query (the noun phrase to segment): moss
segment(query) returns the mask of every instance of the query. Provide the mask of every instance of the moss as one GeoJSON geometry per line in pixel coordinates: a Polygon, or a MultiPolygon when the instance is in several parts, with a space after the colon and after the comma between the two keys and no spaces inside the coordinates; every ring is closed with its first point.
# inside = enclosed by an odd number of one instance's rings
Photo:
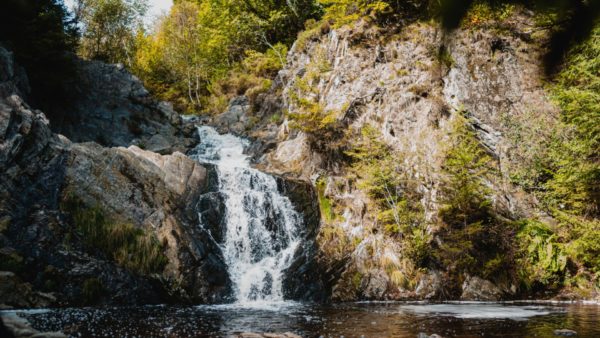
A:
{"type": "Polygon", "coordinates": [[[17,273],[25,271],[24,259],[20,255],[15,252],[6,253],[0,252],[0,271],[9,271],[17,273]]]}
{"type": "Polygon", "coordinates": [[[493,4],[493,5],[486,1],[475,1],[471,6],[461,23],[461,26],[468,28],[480,27],[490,23],[500,23],[510,18],[515,9],[515,5],[514,4],[499,2],[493,4]]]}
{"type": "Polygon", "coordinates": [[[321,215],[325,222],[329,222],[333,221],[336,217],[332,206],[332,202],[329,198],[325,196],[325,191],[326,179],[322,177],[317,180],[316,185],[318,196],[321,215]]]}
{"type": "Polygon", "coordinates": [[[436,55],[438,62],[448,68],[451,68],[454,64],[455,62],[449,50],[444,46],[440,46],[436,55]]]}
{"type": "Polygon", "coordinates": [[[11,218],[9,216],[5,216],[1,218],[0,219],[0,233],[2,233],[6,231],[9,227],[11,222],[11,218]]]}
{"type": "Polygon", "coordinates": [[[363,276],[362,273],[358,272],[358,271],[353,274],[351,281],[354,288],[354,290],[359,290],[361,286],[363,276]]]}
{"type": "Polygon", "coordinates": [[[82,302],[85,304],[96,304],[100,301],[103,296],[105,292],[104,286],[99,279],[95,278],[88,278],[83,282],[82,287],[81,296],[82,294],[82,302]]]}
{"type": "Polygon", "coordinates": [[[89,251],[99,251],[119,265],[139,274],[161,273],[168,260],[163,252],[163,247],[152,233],[136,227],[129,223],[116,222],[106,216],[103,210],[99,207],[88,208],[78,199],[69,196],[61,205],[61,209],[69,214],[73,222],[75,235],[83,239],[85,245],[89,251]]]}

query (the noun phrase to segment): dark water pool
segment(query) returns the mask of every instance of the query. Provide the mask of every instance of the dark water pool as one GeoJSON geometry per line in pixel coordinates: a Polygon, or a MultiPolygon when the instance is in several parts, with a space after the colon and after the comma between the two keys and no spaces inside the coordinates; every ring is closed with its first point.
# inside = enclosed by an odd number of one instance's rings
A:
{"type": "Polygon", "coordinates": [[[600,337],[600,305],[594,304],[520,303],[453,303],[435,304],[395,303],[351,303],[327,306],[310,304],[287,303],[251,308],[232,305],[185,307],[159,306],[107,308],[75,308],[71,309],[26,311],[18,314],[29,320],[35,328],[43,330],[61,330],[75,337],[222,337],[241,332],[293,332],[304,337],[415,337],[421,332],[429,334],[436,333],[445,337],[553,337],[555,329],[570,329],[578,332],[578,337],[600,337]]]}

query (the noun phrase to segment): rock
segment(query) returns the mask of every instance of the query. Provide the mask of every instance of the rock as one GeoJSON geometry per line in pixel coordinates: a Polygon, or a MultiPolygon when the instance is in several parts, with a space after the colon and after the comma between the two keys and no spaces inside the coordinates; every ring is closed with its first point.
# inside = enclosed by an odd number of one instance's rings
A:
{"type": "Polygon", "coordinates": [[[476,276],[467,276],[462,286],[462,294],[460,298],[462,300],[496,301],[500,300],[504,294],[502,290],[491,282],[487,280],[482,279],[476,276]]]}
{"type": "MultiPolygon", "coordinates": [[[[4,326],[11,336],[6,336],[6,337],[23,338],[66,338],[67,336],[61,332],[41,332],[31,327],[31,325],[26,319],[19,316],[15,314],[3,314],[0,318],[0,325],[0,332],[1,334],[4,326]]],[[[5,337],[3,334],[2,337],[5,337]]]]}
{"type": "Polygon", "coordinates": [[[420,332],[417,337],[418,338],[443,338],[443,337],[437,334],[435,334],[429,335],[423,332],[420,332]]]}
{"type": "MultiPolygon", "coordinates": [[[[207,169],[180,153],[169,155],[161,155],[132,146],[128,148],[104,148],[92,143],[74,145],[67,163],[67,169],[65,177],[65,189],[89,205],[99,204],[112,215],[116,215],[123,220],[156,233],[159,241],[166,244],[166,252],[169,262],[164,273],[166,278],[180,281],[181,286],[195,302],[210,303],[224,301],[230,294],[230,283],[221,251],[205,230],[198,227],[199,221],[196,205],[204,203],[207,209],[218,208],[217,201],[213,200],[205,201],[204,194],[208,188],[207,169]]],[[[221,214],[217,214],[215,220],[219,223],[221,214]]]]}
{"type": "Polygon", "coordinates": [[[426,275],[422,276],[417,285],[415,292],[416,296],[420,299],[437,299],[441,298],[442,293],[443,289],[443,282],[442,277],[440,272],[434,271],[429,271],[426,275]]]}
{"type": "Polygon", "coordinates": [[[577,336],[577,332],[573,330],[567,329],[558,329],[553,331],[555,336],[577,336]]]}
{"type": "Polygon", "coordinates": [[[300,336],[290,332],[280,333],[260,333],[244,332],[229,337],[232,338],[303,338],[300,336]]]}
{"type": "Polygon", "coordinates": [[[190,138],[184,135],[182,119],[169,103],[154,100],[138,78],[129,73],[122,65],[114,65],[96,61],[90,61],[73,58],[76,76],[67,89],[72,95],[67,105],[55,105],[45,112],[50,120],[53,131],[64,135],[74,142],[88,142],[93,141],[105,146],[130,146],[135,139],[148,149],[163,154],[168,154],[178,151],[185,152],[194,146],[189,144],[190,138]]]}
{"type": "Polygon", "coordinates": [[[249,118],[246,114],[251,108],[248,98],[244,96],[233,97],[229,103],[227,110],[219,115],[214,119],[213,124],[220,133],[232,133],[238,135],[242,135],[246,129],[250,127],[251,120],[249,118]]]}
{"type": "Polygon", "coordinates": [[[390,282],[388,275],[383,271],[375,269],[369,271],[363,279],[361,284],[362,296],[365,299],[373,300],[376,299],[383,299],[385,294],[388,289],[388,285],[390,282]]]}

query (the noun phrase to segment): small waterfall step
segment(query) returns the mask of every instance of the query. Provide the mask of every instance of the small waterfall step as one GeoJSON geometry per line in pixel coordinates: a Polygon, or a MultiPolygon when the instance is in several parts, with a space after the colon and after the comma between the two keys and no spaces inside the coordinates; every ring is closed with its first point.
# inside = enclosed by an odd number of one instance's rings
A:
{"type": "Polygon", "coordinates": [[[300,243],[299,228],[302,223],[302,217],[294,208],[290,200],[279,192],[275,178],[251,167],[248,157],[243,150],[249,145],[248,141],[230,134],[219,134],[213,127],[199,126],[198,130],[200,142],[190,156],[198,162],[214,164],[217,170],[219,189],[225,200],[225,235],[221,245],[232,283],[237,303],[249,305],[260,303],[284,302],[282,287],[283,272],[290,264],[294,253],[300,243]]]}

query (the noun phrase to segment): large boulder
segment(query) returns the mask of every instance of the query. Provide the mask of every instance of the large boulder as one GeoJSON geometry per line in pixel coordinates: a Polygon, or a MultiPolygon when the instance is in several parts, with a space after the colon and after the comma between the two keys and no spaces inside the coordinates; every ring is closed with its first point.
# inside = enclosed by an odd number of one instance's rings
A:
{"type": "Polygon", "coordinates": [[[489,281],[476,276],[467,276],[462,286],[462,294],[460,298],[461,300],[465,300],[488,301],[496,301],[501,300],[505,293],[497,286],[489,281]]]}
{"type": "MultiPolygon", "coordinates": [[[[201,227],[196,207],[200,202],[205,200],[209,188],[208,172],[206,168],[180,153],[169,155],[161,155],[132,146],[128,148],[104,148],[94,143],[74,144],[67,165],[64,193],[75,195],[89,205],[99,204],[112,215],[146,229],[155,232],[162,243],[166,243],[166,253],[169,261],[164,275],[178,282],[194,302],[215,302],[225,300],[230,293],[228,276],[220,250],[212,238],[210,232],[201,227]]],[[[213,205],[218,208],[218,201],[209,200],[206,207],[210,210],[213,205]]]]}

